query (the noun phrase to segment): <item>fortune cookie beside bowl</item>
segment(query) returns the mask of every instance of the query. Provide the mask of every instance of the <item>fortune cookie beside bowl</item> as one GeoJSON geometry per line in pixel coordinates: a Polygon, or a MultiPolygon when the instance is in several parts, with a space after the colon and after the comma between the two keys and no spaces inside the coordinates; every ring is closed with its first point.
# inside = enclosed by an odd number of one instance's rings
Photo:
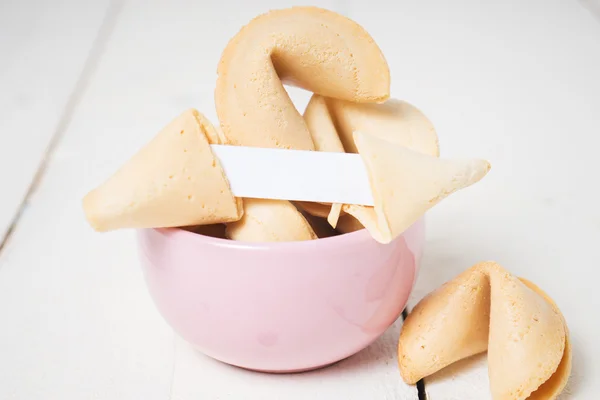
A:
{"type": "Polygon", "coordinates": [[[571,370],[571,351],[568,331],[565,320],[556,304],[539,288],[529,281],[515,277],[495,262],[483,262],[472,267],[422,299],[408,316],[403,325],[398,344],[398,359],[401,375],[405,382],[412,384],[457,361],[487,350],[491,393],[494,400],[554,400],[565,386],[571,370]]]}

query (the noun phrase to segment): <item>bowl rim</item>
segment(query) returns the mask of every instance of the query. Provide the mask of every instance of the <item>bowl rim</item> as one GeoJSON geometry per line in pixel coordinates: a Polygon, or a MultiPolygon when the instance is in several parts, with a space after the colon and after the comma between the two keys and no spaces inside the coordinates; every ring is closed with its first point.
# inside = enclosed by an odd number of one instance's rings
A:
{"type": "Polygon", "coordinates": [[[418,225],[423,223],[423,218],[420,218],[395,239],[386,244],[377,242],[365,228],[356,231],[335,236],[312,240],[277,242],[258,242],[238,241],[207,236],[189,231],[180,227],[160,228],[144,228],[137,231],[154,231],[169,241],[187,242],[192,245],[207,245],[229,249],[237,249],[270,251],[277,250],[298,251],[306,250],[317,251],[321,250],[343,249],[347,250],[349,246],[354,246],[368,244],[374,244],[382,246],[391,245],[398,240],[404,237],[404,235],[418,225]]]}
{"type": "Polygon", "coordinates": [[[291,241],[281,242],[257,242],[241,241],[212,237],[192,232],[178,227],[174,228],[150,228],[169,240],[193,242],[192,244],[200,244],[231,249],[264,250],[301,250],[310,249],[317,252],[319,248],[345,247],[362,243],[370,240],[375,241],[365,228],[354,232],[325,238],[321,238],[314,240],[291,241]]]}

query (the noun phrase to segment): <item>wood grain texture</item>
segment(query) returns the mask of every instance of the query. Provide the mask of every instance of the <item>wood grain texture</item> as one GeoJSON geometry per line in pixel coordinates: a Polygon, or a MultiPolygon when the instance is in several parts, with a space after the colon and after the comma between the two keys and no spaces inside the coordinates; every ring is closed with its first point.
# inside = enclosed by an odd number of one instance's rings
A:
{"type": "MultiPolygon", "coordinates": [[[[65,158],[65,152],[57,151],[50,155],[48,168],[12,236],[0,256],[0,314],[3,318],[0,333],[0,383],[0,398],[7,399],[167,399],[170,389],[173,353],[172,332],[148,305],[148,299],[140,273],[136,268],[137,257],[128,232],[102,238],[95,236],[82,218],[80,194],[76,193],[87,155],[93,148],[84,146],[65,158]]],[[[8,121],[18,125],[3,151],[9,151],[18,162],[8,170],[20,181],[13,181],[25,188],[62,116],[75,82],[90,52],[89,48],[107,12],[108,2],[87,3],[63,2],[48,6],[40,20],[48,26],[39,32],[41,21],[34,22],[31,46],[20,49],[28,62],[14,65],[6,77],[28,92],[33,105],[16,110],[8,121]]],[[[15,17],[14,25],[27,25],[36,8],[31,7],[15,17]]],[[[78,131],[82,136],[103,134],[86,126],[78,131]]],[[[2,204],[4,213],[9,205],[2,204]]]]}
{"type": "Polygon", "coordinates": [[[8,1],[0,3],[0,181],[2,185],[0,200],[0,243],[12,223],[31,186],[53,137],[64,128],[64,117],[75,104],[69,101],[74,97],[86,64],[92,54],[94,44],[108,9],[109,0],[96,1],[89,4],[75,1],[48,2],[40,0],[8,1]]]}
{"type": "Polygon", "coordinates": [[[209,358],[196,351],[183,341],[177,339],[176,352],[176,368],[173,386],[173,400],[208,399],[236,400],[241,399],[312,399],[319,400],[342,399],[353,400],[376,399],[417,399],[416,390],[403,383],[398,372],[396,350],[401,321],[397,321],[380,339],[361,352],[332,366],[314,371],[298,374],[277,375],[263,374],[232,367],[209,358]]]}

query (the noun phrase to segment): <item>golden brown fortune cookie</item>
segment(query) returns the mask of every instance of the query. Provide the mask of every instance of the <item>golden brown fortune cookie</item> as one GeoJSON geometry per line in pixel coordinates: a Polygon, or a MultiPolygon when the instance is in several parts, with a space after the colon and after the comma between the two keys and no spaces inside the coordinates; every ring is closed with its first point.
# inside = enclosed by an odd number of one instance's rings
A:
{"type": "Polygon", "coordinates": [[[196,110],[191,109],[184,112],[169,123],[147,144],[113,175],[98,187],[89,192],[83,199],[83,207],[87,220],[96,231],[105,231],[126,228],[172,227],[221,223],[239,220],[243,212],[240,199],[236,199],[231,192],[228,181],[218,161],[210,149],[209,140],[218,144],[218,135],[209,121],[196,110]]]}
{"type": "Polygon", "coordinates": [[[375,239],[382,243],[388,243],[401,234],[421,217],[428,210],[453,193],[477,182],[485,176],[491,168],[487,161],[478,159],[454,160],[444,159],[420,153],[372,135],[359,132],[354,132],[354,140],[367,171],[374,200],[374,207],[351,205],[344,205],[342,209],[360,221],[375,239]]]}
{"type": "MultiPolygon", "coordinates": [[[[354,142],[353,133],[357,131],[373,135],[386,140],[406,147],[417,152],[434,156],[439,156],[438,136],[430,120],[418,109],[404,100],[390,99],[383,103],[360,104],[321,96],[313,95],[305,110],[304,117],[312,136],[317,151],[356,153],[358,150],[354,142]]],[[[344,214],[348,210],[338,205],[329,206],[325,204],[315,203],[304,209],[310,212],[320,215],[328,212],[328,219],[334,226],[340,214],[344,214]]],[[[345,228],[348,224],[343,222],[338,229],[346,234],[345,228]]],[[[357,217],[364,220],[368,214],[360,212],[357,217]]],[[[356,224],[351,220],[350,226],[354,228],[356,224]]],[[[374,221],[362,221],[372,225],[374,221]]],[[[299,205],[305,208],[305,202],[299,205]]]]}
{"type": "MultiPolygon", "coordinates": [[[[300,87],[325,96],[356,102],[374,102],[383,101],[389,97],[390,83],[389,68],[379,48],[365,30],[355,22],[336,13],[315,7],[293,7],[287,9],[270,11],[253,19],[232,38],[223,53],[219,64],[215,97],[216,109],[227,144],[260,147],[270,147],[303,150],[314,150],[313,140],[301,114],[295,108],[284,87],[284,83],[300,87]]],[[[291,238],[297,240],[307,240],[317,237],[301,214],[292,215],[293,207],[289,204],[281,207],[291,219],[285,220],[261,219],[273,215],[262,212],[266,203],[258,203],[260,207],[245,208],[245,219],[229,230],[232,239],[250,238],[243,229],[251,229],[250,221],[262,224],[262,232],[271,232],[262,237],[282,238],[279,233],[284,229],[304,236],[291,238]],[[260,210],[260,214],[253,215],[253,210],[260,210]]]]}
{"type": "Polygon", "coordinates": [[[305,120],[310,130],[316,150],[321,151],[357,153],[358,151],[352,134],[356,131],[368,133],[391,142],[399,144],[421,153],[439,157],[439,146],[437,134],[431,121],[415,106],[405,101],[391,98],[382,103],[371,103],[363,104],[315,95],[313,95],[306,108],[304,115],[305,120]]]}
{"type": "Polygon", "coordinates": [[[488,370],[492,397],[496,400],[544,400],[555,399],[565,386],[571,370],[571,353],[568,331],[564,318],[555,303],[540,289],[529,281],[515,277],[495,262],[483,262],[472,267],[422,299],[412,311],[404,323],[399,339],[398,356],[401,375],[405,382],[412,384],[457,361],[488,350],[488,370]]]}
{"type": "Polygon", "coordinates": [[[249,146],[291,148],[301,150],[314,150],[311,137],[302,116],[295,108],[282,83],[299,87],[324,96],[356,102],[379,102],[388,99],[390,90],[390,75],[387,63],[381,51],[369,34],[357,23],[337,13],[315,7],[293,7],[286,9],[271,11],[255,18],[235,35],[224,50],[219,64],[215,100],[217,112],[223,132],[230,144],[249,146]]]}
{"type": "Polygon", "coordinates": [[[281,201],[262,199],[244,199],[244,216],[238,221],[227,224],[226,231],[227,238],[240,241],[253,242],[263,242],[311,240],[318,238],[309,223],[301,213],[295,208],[293,204],[287,201],[281,201]]]}

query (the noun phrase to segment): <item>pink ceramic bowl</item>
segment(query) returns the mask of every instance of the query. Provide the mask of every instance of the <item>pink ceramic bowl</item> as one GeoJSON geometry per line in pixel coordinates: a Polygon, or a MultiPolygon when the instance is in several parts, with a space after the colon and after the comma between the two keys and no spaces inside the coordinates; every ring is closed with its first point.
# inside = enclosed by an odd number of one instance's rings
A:
{"type": "Polygon", "coordinates": [[[364,230],[340,236],[310,241],[280,243],[245,243],[207,237],[179,229],[145,229],[138,232],[140,257],[150,294],[163,317],[181,337],[207,355],[229,364],[260,371],[283,372],[308,370],[330,364],[359,352],[381,335],[401,314],[415,281],[424,239],[424,225],[422,219],[389,245],[379,244],[364,230]]]}

